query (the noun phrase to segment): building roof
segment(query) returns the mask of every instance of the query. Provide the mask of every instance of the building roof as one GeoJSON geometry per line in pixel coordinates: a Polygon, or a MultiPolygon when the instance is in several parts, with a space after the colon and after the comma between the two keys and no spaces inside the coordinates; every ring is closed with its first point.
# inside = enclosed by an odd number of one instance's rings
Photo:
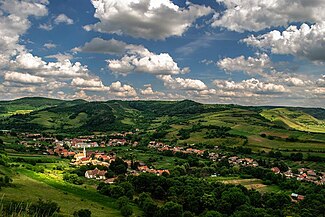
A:
{"type": "Polygon", "coordinates": [[[96,175],[101,176],[106,176],[104,175],[108,172],[104,170],[99,170],[97,167],[93,170],[89,170],[85,172],[89,174],[87,175],[89,175],[98,176],[96,175]]]}

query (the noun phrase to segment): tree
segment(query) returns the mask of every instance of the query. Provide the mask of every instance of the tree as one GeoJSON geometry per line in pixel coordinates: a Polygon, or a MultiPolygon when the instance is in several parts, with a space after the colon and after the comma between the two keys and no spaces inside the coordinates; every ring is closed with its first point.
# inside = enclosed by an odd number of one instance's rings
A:
{"type": "Polygon", "coordinates": [[[116,202],[119,209],[120,209],[124,206],[128,205],[129,203],[129,198],[125,196],[122,196],[121,198],[120,196],[116,202]]]}
{"type": "Polygon", "coordinates": [[[0,139],[0,150],[4,150],[5,146],[4,148],[4,143],[2,139],[0,139]]]}
{"type": "Polygon", "coordinates": [[[126,205],[122,207],[120,211],[121,211],[122,216],[127,217],[131,216],[133,213],[132,207],[130,205],[126,205]]]}
{"type": "Polygon", "coordinates": [[[210,211],[206,212],[203,216],[204,217],[220,217],[224,216],[220,213],[216,211],[210,211]]]}
{"type": "Polygon", "coordinates": [[[195,217],[195,216],[192,212],[188,211],[186,211],[183,213],[183,217],[195,217]]]}
{"type": "Polygon", "coordinates": [[[109,169],[107,172],[106,174],[105,172],[105,177],[109,179],[109,178],[113,178],[115,174],[114,173],[113,171],[109,169]]]}
{"type": "Polygon", "coordinates": [[[134,192],[134,188],[130,182],[123,182],[118,185],[123,188],[125,193],[125,197],[126,195],[131,201],[133,198],[134,192]]]}
{"type": "Polygon", "coordinates": [[[284,193],[275,193],[267,194],[267,193],[263,195],[263,199],[265,202],[265,206],[272,209],[280,209],[284,207],[285,207],[291,203],[291,200],[289,196],[284,193]]]}
{"type": "Polygon", "coordinates": [[[302,161],[303,159],[303,154],[300,152],[296,153],[291,153],[290,158],[291,160],[296,161],[302,161]]]}
{"type": "Polygon", "coordinates": [[[159,185],[158,185],[154,191],[153,193],[153,197],[157,199],[164,199],[164,198],[166,194],[165,190],[159,185]]]}
{"type": "Polygon", "coordinates": [[[48,217],[53,216],[53,215],[55,212],[59,212],[60,208],[57,203],[49,201],[44,201],[41,199],[39,199],[38,202],[31,204],[28,211],[31,216],[48,217]]]}
{"type": "Polygon", "coordinates": [[[222,200],[226,201],[227,203],[231,204],[232,209],[234,210],[238,207],[244,204],[248,201],[248,199],[242,191],[237,187],[234,187],[222,193],[222,200]]]}
{"type": "Polygon", "coordinates": [[[180,204],[173,202],[167,202],[160,208],[159,212],[159,216],[164,217],[178,217],[183,215],[183,208],[180,204]]]}
{"type": "Polygon", "coordinates": [[[144,216],[150,217],[155,216],[157,209],[158,209],[156,204],[150,196],[150,194],[146,193],[141,193],[139,196],[138,202],[139,206],[144,212],[144,216]]]}
{"type": "Polygon", "coordinates": [[[83,183],[81,179],[79,178],[77,174],[73,174],[65,173],[63,176],[63,180],[73,184],[80,185],[83,183]]]}
{"type": "Polygon", "coordinates": [[[78,211],[75,211],[73,214],[74,217],[91,217],[91,211],[87,209],[82,209],[78,211]]]}
{"type": "Polygon", "coordinates": [[[119,186],[113,185],[112,185],[110,189],[109,196],[113,197],[114,198],[118,198],[123,196],[125,192],[123,188],[119,186]]]}
{"type": "Polygon", "coordinates": [[[126,173],[127,169],[128,166],[126,162],[125,162],[120,158],[116,158],[116,160],[112,162],[111,163],[109,167],[109,169],[111,169],[116,175],[117,173],[117,175],[126,173]]]}

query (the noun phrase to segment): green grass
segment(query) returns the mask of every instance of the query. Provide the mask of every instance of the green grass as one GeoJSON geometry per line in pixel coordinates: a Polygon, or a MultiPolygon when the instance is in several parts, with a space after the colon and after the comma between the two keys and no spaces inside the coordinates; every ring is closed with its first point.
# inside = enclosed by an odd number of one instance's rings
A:
{"type": "Polygon", "coordinates": [[[299,151],[310,151],[310,152],[314,151],[318,151],[325,152],[325,145],[324,143],[320,143],[312,142],[314,143],[304,142],[288,142],[280,140],[270,140],[266,138],[263,138],[259,136],[250,136],[249,139],[249,143],[247,146],[249,147],[261,149],[266,149],[270,150],[271,149],[275,149],[285,151],[294,151],[292,150],[299,151]]]}
{"type": "MultiPolygon", "coordinates": [[[[239,146],[243,144],[244,140],[240,138],[220,138],[208,139],[204,138],[207,130],[205,128],[199,132],[195,132],[191,133],[190,138],[185,140],[180,140],[178,134],[179,130],[183,128],[189,129],[194,125],[199,123],[206,126],[212,125],[232,127],[230,133],[235,135],[248,137],[248,143],[246,146],[250,148],[254,151],[268,151],[275,149],[287,152],[291,152],[298,151],[314,153],[325,153],[325,134],[319,133],[308,133],[292,129],[276,128],[272,122],[265,119],[265,120],[256,112],[243,109],[230,109],[221,112],[207,113],[199,115],[194,115],[188,119],[188,123],[180,124],[172,124],[165,139],[172,140],[178,139],[178,143],[186,143],[190,144],[195,143],[203,143],[216,145],[239,146]],[[276,137],[280,139],[269,140],[260,136],[262,133],[276,137]],[[300,140],[296,142],[290,142],[285,140],[290,137],[294,137],[300,140]]],[[[152,125],[152,127],[158,127],[169,119],[165,116],[155,120],[152,125]]],[[[309,117],[308,115],[303,113],[305,117],[309,117]]],[[[289,117],[293,119],[295,117],[291,116],[289,117]]]]}
{"type": "Polygon", "coordinates": [[[9,111],[6,113],[4,113],[0,114],[0,117],[8,117],[13,115],[24,114],[28,114],[32,112],[34,110],[26,110],[22,109],[22,110],[9,111]]]}
{"type": "MultiPolygon", "coordinates": [[[[35,201],[39,198],[47,200],[51,200],[58,203],[61,208],[61,211],[64,216],[71,216],[74,211],[86,208],[92,210],[92,216],[121,216],[120,211],[116,209],[115,200],[100,194],[91,186],[77,186],[64,182],[60,177],[49,174],[42,174],[24,169],[17,169],[17,174],[13,177],[15,187],[3,188],[0,192],[4,199],[11,200],[28,200],[35,201]]],[[[134,216],[142,215],[138,208],[134,206],[134,216]]]]}
{"type": "Polygon", "coordinates": [[[291,111],[286,108],[277,108],[275,109],[265,110],[260,114],[269,120],[273,122],[281,122],[290,127],[291,128],[302,131],[310,132],[325,133],[325,121],[319,120],[305,113],[297,111],[291,111]]]}
{"type": "Polygon", "coordinates": [[[247,179],[243,179],[238,177],[210,177],[206,179],[209,181],[219,181],[225,184],[242,185],[246,187],[248,189],[254,189],[262,193],[270,192],[274,192],[276,193],[281,191],[279,187],[275,185],[267,185],[263,184],[262,180],[254,178],[247,179]]]}
{"type": "Polygon", "coordinates": [[[71,193],[65,193],[53,187],[49,186],[45,183],[39,181],[24,175],[20,175],[14,179],[16,187],[12,188],[5,188],[0,192],[4,199],[17,200],[15,201],[27,200],[36,201],[40,198],[47,200],[51,200],[59,204],[61,209],[61,213],[65,216],[72,216],[73,212],[83,208],[87,208],[91,210],[94,216],[105,216],[105,213],[109,213],[113,215],[120,216],[118,211],[107,207],[102,210],[102,204],[95,203],[90,200],[86,197],[84,199],[71,193]]]}

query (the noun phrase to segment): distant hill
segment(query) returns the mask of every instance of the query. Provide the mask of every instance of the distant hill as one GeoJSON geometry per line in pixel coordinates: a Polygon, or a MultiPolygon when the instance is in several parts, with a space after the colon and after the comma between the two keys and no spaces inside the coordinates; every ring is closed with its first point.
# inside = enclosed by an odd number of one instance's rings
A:
{"type": "Polygon", "coordinates": [[[310,132],[325,133],[324,116],[325,118],[325,110],[320,108],[294,108],[272,107],[248,107],[236,105],[210,105],[203,104],[189,100],[177,101],[127,101],[113,100],[105,102],[89,102],[82,100],[68,101],[36,97],[34,98],[24,98],[16,100],[0,102],[0,119],[1,117],[0,129],[32,131],[67,132],[89,132],[100,131],[129,130],[137,128],[148,129],[166,124],[170,125],[188,122],[193,122],[202,116],[209,121],[209,116],[219,119],[212,123],[225,125],[236,128],[243,126],[253,126],[278,127],[310,132]],[[227,118],[223,118],[225,113],[227,118]]]}
{"type": "Polygon", "coordinates": [[[42,109],[59,105],[60,104],[66,102],[62,100],[53,99],[38,97],[29,97],[27,98],[23,98],[15,100],[9,101],[0,101],[0,118],[2,117],[6,117],[17,114],[24,114],[29,113],[33,111],[42,109]]]}
{"type": "Polygon", "coordinates": [[[277,108],[273,109],[265,110],[260,114],[269,120],[273,122],[281,123],[286,125],[294,129],[303,131],[312,132],[323,133],[325,129],[325,121],[321,120],[318,119],[304,111],[314,112],[317,111],[318,116],[322,116],[325,114],[322,114],[320,109],[305,109],[297,108],[299,109],[289,108],[277,108]]]}

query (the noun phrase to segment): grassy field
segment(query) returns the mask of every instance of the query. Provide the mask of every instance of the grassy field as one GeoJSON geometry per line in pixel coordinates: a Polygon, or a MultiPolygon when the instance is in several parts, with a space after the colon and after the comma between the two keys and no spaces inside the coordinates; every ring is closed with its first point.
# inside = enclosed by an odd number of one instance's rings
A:
{"type": "Polygon", "coordinates": [[[100,148],[96,148],[96,150],[107,151],[113,151],[117,152],[117,156],[125,159],[129,159],[133,158],[135,161],[139,161],[144,162],[153,166],[157,169],[170,169],[174,168],[175,164],[175,161],[179,161],[183,159],[181,159],[176,157],[164,156],[154,151],[146,151],[134,149],[130,149],[130,148],[126,146],[122,147],[114,147],[100,148]]]}
{"type": "Polygon", "coordinates": [[[13,115],[24,114],[28,114],[32,112],[34,110],[16,110],[14,111],[9,111],[6,113],[4,113],[0,114],[0,118],[3,117],[8,117],[13,115]]]}
{"type": "MultiPolygon", "coordinates": [[[[59,177],[52,174],[42,174],[24,169],[17,169],[16,174],[13,178],[13,183],[16,187],[10,187],[1,189],[0,194],[3,199],[18,200],[28,200],[35,201],[41,198],[45,200],[51,200],[57,202],[61,208],[61,214],[64,216],[71,216],[74,211],[87,208],[91,210],[93,216],[99,217],[103,216],[121,216],[119,210],[116,209],[115,200],[97,193],[96,189],[91,186],[78,186],[67,183],[61,180],[59,177]]],[[[133,208],[135,216],[141,215],[141,213],[135,205],[133,208]]]]}
{"type": "Polygon", "coordinates": [[[246,187],[248,189],[254,189],[262,193],[269,192],[279,192],[281,191],[279,187],[274,185],[269,185],[269,186],[262,183],[262,180],[253,178],[249,179],[244,179],[237,177],[210,177],[209,176],[208,181],[219,181],[225,184],[242,185],[246,187]]]}
{"type": "Polygon", "coordinates": [[[310,132],[325,133],[325,121],[322,121],[315,118],[305,113],[297,111],[291,111],[285,108],[277,108],[275,109],[265,110],[260,114],[269,120],[273,122],[282,122],[291,128],[302,131],[310,132]]]}
{"type": "MultiPolygon", "coordinates": [[[[273,123],[265,121],[257,116],[253,112],[240,109],[234,109],[215,113],[210,113],[194,116],[186,124],[172,124],[168,134],[166,136],[167,139],[172,140],[178,140],[178,143],[187,143],[191,144],[199,143],[203,143],[215,145],[240,146],[244,143],[243,139],[234,137],[226,138],[220,138],[206,139],[205,137],[207,129],[204,129],[198,132],[192,132],[189,139],[184,140],[180,140],[178,134],[179,130],[183,128],[188,129],[197,124],[206,125],[204,126],[213,125],[232,127],[229,133],[240,136],[244,136],[248,138],[248,143],[246,147],[252,148],[253,151],[263,151],[278,150],[286,152],[293,152],[300,151],[320,155],[325,154],[325,134],[319,133],[307,133],[302,131],[271,127],[273,123]],[[261,134],[276,137],[272,140],[261,137],[261,134]],[[286,140],[291,137],[299,140],[294,142],[286,140]]],[[[155,120],[155,128],[166,121],[166,117],[155,120]]]]}
{"type": "MultiPolygon", "coordinates": [[[[248,144],[245,145],[255,151],[262,151],[279,150],[287,153],[300,151],[321,156],[325,155],[325,133],[318,133],[321,132],[325,132],[322,126],[323,121],[318,120],[307,114],[300,112],[292,112],[286,109],[278,109],[281,111],[286,111],[289,113],[288,118],[294,121],[303,123],[311,129],[318,129],[317,133],[308,133],[298,130],[302,130],[302,128],[296,129],[288,129],[273,127],[274,125],[271,120],[264,119],[256,112],[243,109],[230,109],[221,112],[207,113],[199,115],[195,115],[188,120],[187,123],[181,124],[172,124],[168,134],[166,136],[167,139],[172,140],[178,140],[178,143],[190,143],[188,144],[203,143],[215,145],[239,146],[244,144],[244,139],[232,137],[228,138],[222,138],[206,139],[205,137],[207,129],[204,129],[198,132],[192,132],[189,139],[184,140],[180,140],[178,134],[179,130],[183,128],[188,129],[196,124],[200,124],[204,126],[213,125],[230,127],[232,129],[229,133],[240,136],[244,136],[248,138],[248,144]],[[275,137],[275,139],[271,140],[260,136],[262,134],[275,137]],[[289,138],[295,138],[299,141],[294,142],[287,140],[289,138]],[[298,118],[297,113],[300,115],[298,118]],[[306,120],[303,122],[303,118],[306,120]]],[[[154,121],[153,127],[158,127],[169,119],[166,117],[162,117],[154,121]]],[[[263,117],[265,117],[266,111],[272,113],[275,109],[264,111],[263,117]]],[[[289,127],[295,128],[293,125],[289,127]]]]}
{"type": "Polygon", "coordinates": [[[79,113],[75,118],[71,119],[69,117],[67,114],[59,114],[51,112],[45,111],[41,111],[34,115],[33,116],[33,120],[29,123],[37,124],[44,127],[52,130],[61,128],[66,129],[80,127],[85,122],[83,121],[87,119],[87,114],[83,112],[79,113]]]}
{"type": "Polygon", "coordinates": [[[252,147],[253,149],[264,150],[269,150],[274,149],[284,151],[294,151],[292,150],[298,151],[302,151],[311,152],[315,151],[316,152],[318,151],[325,152],[325,145],[324,143],[312,142],[289,142],[280,140],[270,140],[266,138],[263,138],[259,136],[250,136],[249,139],[249,143],[248,147],[252,147]]]}

